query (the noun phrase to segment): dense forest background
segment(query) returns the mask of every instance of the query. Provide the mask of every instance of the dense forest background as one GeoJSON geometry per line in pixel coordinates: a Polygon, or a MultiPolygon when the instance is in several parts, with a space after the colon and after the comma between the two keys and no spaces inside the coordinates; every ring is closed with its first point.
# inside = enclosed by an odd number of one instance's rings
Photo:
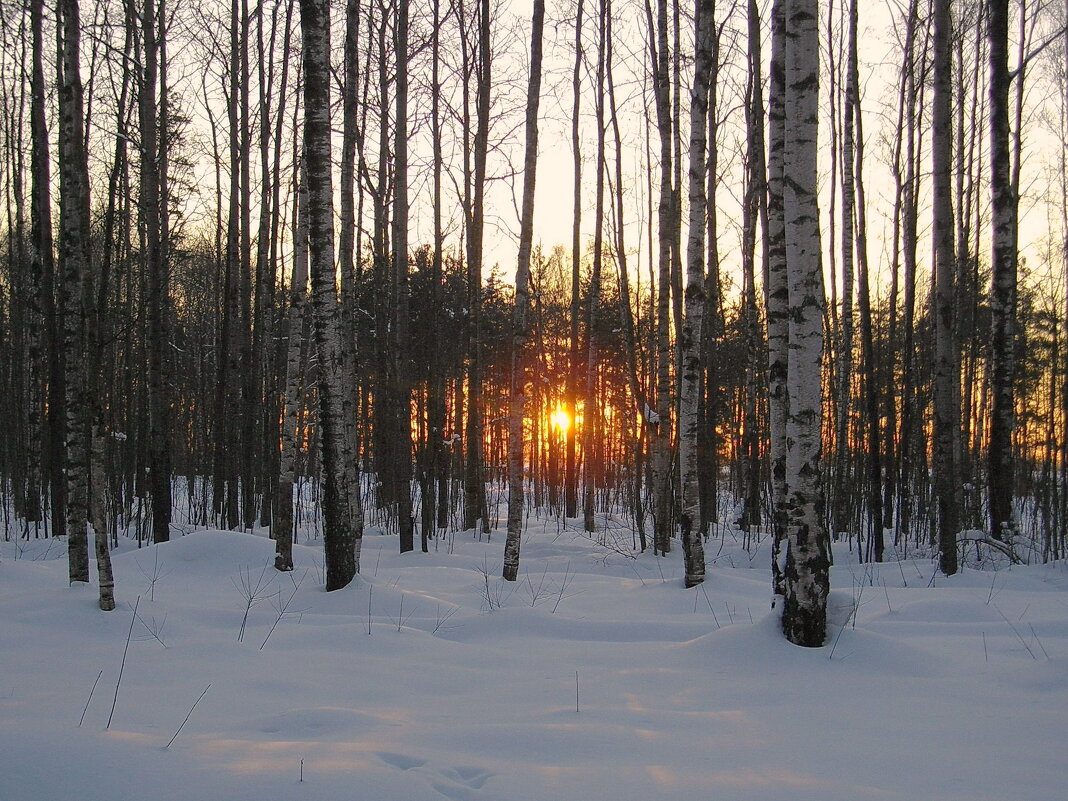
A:
{"type": "Polygon", "coordinates": [[[443,530],[495,529],[508,503],[510,422],[519,419],[524,501],[603,532],[608,514],[633,530],[633,547],[668,553],[679,537],[713,536],[727,526],[758,534],[787,526],[776,496],[776,399],[788,388],[777,371],[776,322],[800,315],[800,304],[776,302],[776,108],[790,117],[796,84],[776,85],[776,68],[818,67],[818,292],[819,529],[855,541],[868,560],[923,549],[953,572],[957,550],[982,542],[1025,562],[1063,557],[1068,516],[1068,4],[1038,0],[748,3],[606,0],[553,3],[533,27],[528,6],[479,0],[318,3],[326,64],[309,74],[310,1],[219,2],[0,2],[0,388],[0,470],[6,538],[97,532],[97,559],[121,536],[160,542],[190,527],[266,528],[284,544],[328,518],[337,455],[359,488],[345,503],[356,540],[365,522],[400,534],[401,549],[424,547],[443,530]],[[326,162],[312,160],[311,99],[325,107],[326,162]],[[532,118],[541,143],[536,196],[528,153],[532,118]],[[519,210],[529,190],[532,218],[519,210]]]}

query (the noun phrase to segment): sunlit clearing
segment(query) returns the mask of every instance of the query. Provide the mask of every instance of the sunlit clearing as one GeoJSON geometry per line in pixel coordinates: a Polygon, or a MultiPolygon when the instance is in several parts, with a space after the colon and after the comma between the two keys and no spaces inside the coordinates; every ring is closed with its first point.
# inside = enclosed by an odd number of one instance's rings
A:
{"type": "Polygon", "coordinates": [[[556,428],[563,432],[566,432],[570,426],[571,420],[568,414],[565,410],[558,408],[551,415],[551,422],[554,428],[556,428]]]}

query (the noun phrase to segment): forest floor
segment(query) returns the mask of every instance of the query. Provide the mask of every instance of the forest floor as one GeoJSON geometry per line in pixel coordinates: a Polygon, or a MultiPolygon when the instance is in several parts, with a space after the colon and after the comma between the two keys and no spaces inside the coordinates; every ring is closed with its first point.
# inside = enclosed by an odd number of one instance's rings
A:
{"type": "Polygon", "coordinates": [[[273,542],[258,534],[198,530],[154,548],[123,541],[113,555],[119,610],[99,612],[95,585],[68,587],[63,539],[0,542],[0,801],[441,801],[700,801],[900,799],[982,801],[1052,801],[1068,787],[1068,562],[965,571],[947,580],[926,557],[861,565],[855,549],[836,543],[828,641],[822,649],[795,648],[782,638],[771,602],[768,543],[744,542],[736,531],[708,541],[709,578],[699,589],[683,589],[681,555],[634,554],[631,532],[619,525],[591,540],[576,521],[531,519],[525,534],[519,583],[500,580],[504,533],[478,538],[470,532],[432,541],[430,553],[398,554],[398,538],[368,530],[362,552],[363,573],[347,589],[327,594],[322,589],[322,549],[316,540],[296,546],[294,573],[273,571],[273,542]]]}

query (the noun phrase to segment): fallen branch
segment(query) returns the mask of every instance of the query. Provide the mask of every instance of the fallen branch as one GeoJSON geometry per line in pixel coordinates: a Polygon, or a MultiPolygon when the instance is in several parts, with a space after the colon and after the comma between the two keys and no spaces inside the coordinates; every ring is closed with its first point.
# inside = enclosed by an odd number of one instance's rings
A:
{"type": "Polygon", "coordinates": [[[990,537],[977,532],[965,532],[958,539],[958,547],[963,547],[963,544],[971,542],[981,543],[1001,552],[1015,564],[1021,565],[1025,563],[1016,553],[1010,544],[1005,542],[996,540],[990,537]]]}

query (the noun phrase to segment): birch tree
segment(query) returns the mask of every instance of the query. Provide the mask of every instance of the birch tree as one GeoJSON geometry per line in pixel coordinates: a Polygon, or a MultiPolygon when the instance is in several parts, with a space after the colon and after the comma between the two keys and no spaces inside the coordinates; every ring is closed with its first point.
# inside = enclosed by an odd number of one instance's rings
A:
{"type": "Polygon", "coordinates": [[[90,236],[88,163],[85,145],[83,87],[81,77],[80,42],[81,26],[78,0],[61,0],[58,7],[61,33],[59,111],[60,216],[59,263],[61,272],[60,305],[63,323],[63,349],[65,357],[66,414],[65,462],[66,504],[64,520],[68,543],[69,581],[89,582],[89,568],[87,530],[88,500],[88,445],[85,355],[86,289],[90,267],[90,236]]]}
{"type": "Polygon", "coordinates": [[[575,23],[574,54],[572,81],[571,136],[573,167],[572,257],[571,262],[570,366],[568,374],[568,390],[566,394],[567,412],[570,422],[565,433],[565,517],[575,517],[577,513],[577,482],[576,431],[575,424],[580,375],[580,276],[581,254],[582,182],[582,160],[580,130],[581,88],[581,72],[584,55],[582,29],[584,13],[584,0],[577,0],[575,23]]]}
{"type": "Polygon", "coordinates": [[[530,59],[525,127],[526,140],[524,162],[520,239],[516,279],[516,292],[513,321],[512,366],[508,437],[508,516],[503,575],[507,581],[517,580],[520,556],[524,496],[523,474],[524,470],[523,424],[527,385],[525,349],[529,338],[529,278],[533,232],[535,191],[538,147],[538,112],[540,100],[542,65],[542,45],[544,21],[544,0],[533,0],[530,59]]]}
{"type": "Polygon", "coordinates": [[[784,574],[785,593],[782,623],[787,638],[796,645],[815,647],[823,644],[826,628],[826,606],[829,589],[829,544],[817,506],[820,492],[820,464],[822,423],[823,295],[817,191],[818,45],[816,0],[785,0],[785,132],[783,169],[787,275],[790,313],[787,390],[790,402],[786,420],[786,501],[787,547],[784,574]]]}
{"type": "Polygon", "coordinates": [[[744,507],[743,526],[747,531],[762,521],[760,505],[762,458],[760,445],[761,433],[757,424],[760,366],[760,322],[757,301],[756,264],[756,227],[759,219],[763,236],[762,264],[766,266],[768,246],[767,175],[764,139],[765,115],[763,96],[761,29],[760,13],[755,0],[749,0],[747,7],[747,26],[748,30],[746,102],[746,164],[742,238],[743,296],[746,321],[746,384],[743,426],[744,474],[744,507]]]}
{"type": "Polygon", "coordinates": [[[682,364],[681,383],[681,410],[679,426],[679,450],[682,479],[682,509],[680,517],[686,588],[704,582],[705,568],[700,522],[700,491],[698,469],[698,440],[699,410],[702,382],[701,344],[702,338],[702,318],[706,303],[705,282],[705,219],[707,204],[705,181],[710,79],[713,70],[714,0],[698,0],[695,4],[695,66],[690,108],[689,169],[688,173],[689,217],[684,315],[680,343],[682,364]]]}
{"type": "Polygon", "coordinates": [[[846,143],[844,159],[850,159],[855,197],[855,210],[858,298],[862,370],[864,385],[864,418],[866,451],[868,508],[872,531],[869,543],[873,549],[868,556],[881,563],[884,551],[883,523],[882,466],[879,421],[879,401],[876,383],[876,364],[867,241],[867,214],[863,179],[864,145],[863,116],[861,111],[857,32],[859,12],[857,0],[850,0],[848,31],[846,89],[847,121],[852,119],[856,134],[853,144],[846,143]]]}
{"type": "Polygon", "coordinates": [[[354,422],[345,415],[342,380],[342,344],[334,265],[333,188],[330,149],[330,23],[329,0],[301,0],[305,120],[304,143],[307,165],[310,275],[312,284],[313,328],[320,369],[318,388],[325,482],[323,499],[324,543],[327,591],[344,588],[358,572],[363,520],[356,461],[351,446],[353,439],[345,429],[354,422]]]}
{"type": "Polygon", "coordinates": [[[671,455],[671,364],[675,357],[669,337],[672,258],[674,253],[675,207],[672,166],[673,144],[667,23],[667,0],[658,0],[656,23],[650,5],[646,2],[646,12],[655,109],[660,145],[660,182],[657,217],[658,227],[656,311],[656,409],[645,408],[645,421],[651,433],[651,458],[650,490],[654,520],[654,551],[662,555],[670,552],[672,502],[671,455]]]}
{"type": "Polygon", "coordinates": [[[934,92],[932,114],[932,156],[934,267],[934,321],[935,357],[933,377],[934,410],[933,473],[938,514],[939,565],[943,573],[950,576],[957,571],[956,537],[959,526],[959,489],[956,440],[960,427],[959,382],[959,364],[955,344],[955,262],[953,236],[953,212],[951,202],[952,128],[952,85],[951,42],[952,32],[949,0],[933,0],[933,46],[934,92]]]}
{"type": "Polygon", "coordinates": [[[597,394],[598,348],[595,323],[601,303],[604,247],[605,172],[606,168],[605,93],[606,28],[609,11],[604,0],[599,0],[597,64],[595,82],[595,121],[597,134],[594,183],[595,189],[593,257],[586,311],[587,351],[584,394],[583,461],[583,514],[585,531],[592,533],[595,529],[595,497],[598,473],[603,467],[598,445],[602,427],[597,394]]]}
{"type": "MultiPolygon", "coordinates": [[[[30,103],[31,151],[31,278],[37,299],[34,304],[42,319],[41,343],[47,360],[41,364],[40,374],[47,377],[47,411],[46,422],[47,436],[39,439],[43,453],[41,463],[51,468],[46,477],[51,487],[54,535],[60,534],[63,504],[63,483],[60,470],[63,456],[62,433],[63,388],[60,357],[62,350],[57,340],[54,294],[54,278],[56,270],[51,213],[49,137],[46,121],[43,30],[44,0],[32,0],[30,6],[31,28],[31,99],[30,103]]],[[[31,417],[31,437],[34,428],[31,417]]]]}
{"type": "Polygon", "coordinates": [[[148,300],[147,307],[147,323],[149,419],[149,463],[153,517],[153,542],[168,542],[171,513],[170,478],[171,469],[169,431],[169,403],[164,374],[165,351],[168,340],[168,279],[166,245],[166,149],[167,102],[164,91],[157,98],[157,81],[163,86],[160,59],[164,19],[157,20],[156,0],[145,0],[142,14],[143,68],[139,99],[141,192],[141,212],[145,235],[148,300]]]}
{"type": "Polygon", "coordinates": [[[441,112],[441,47],[440,34],[442,23],[440,0],[433,0],[432,62],[431,87],[432,187],[433,249],[431,268],[431,335],[428,377],[429,388],[428,433],[427,449],[429,458],[429,467],[423,499],[422,551],[428,551],[428,535],[435,528],[443,529],[447,526],[449,485],[448,475],[449,453],[446,437],[445,373],[440,364],[441,345],[440,340],[441,322],[440,303],[443,263],[444,234],[442,227],[442,178],[443,142],[440,128],[441,112]]]}
{"type": "Polygon", "coordinates": [[[294,567],[292,551],[293,539],[293,498],[298,450],[297,431],[298,416],[303,394],[304,363],[302,358],[304,351],[304,327],[308,278],[308,205],[305,167],[300,166],[294,213],[296,224],[294,233],[292,275],[290,286],[290,301],[286,326],[286,364],[281,449],[272,528],[276,551],[275,568],[281,571],[290,571],[294,567]]]}
{"type": "Polygon", "coordinates": [[[786,499],[786,425],[789,402],[787,391],[789,327],[789,290],[787,280],[785,217],[784,203],[785,118],[785,21],[786,1],[780,0],[773,4],[771,15],[771,50],[769,86],[767,186],[768,197],[767,260],[764,284],[767,322],[768,367],[769,446],[771,466],[773,543],[772,569],[774,593],[785,596],[782,554],[786,533],[785,515],[786,499]]]}
{"type": "MultiPolygon", "coordinates": [[[[623,336],[626,362],[626,371],[631,397],[630,411],[623,417],[628,430],[635,431],[635,420],[642,420],[645,395],[639,376],[634,318],[631,305],[631,295],[624,224],[625,217],[623,168],[624,152],[614,76],[613,15],[610,4],[606,19],[606,78],[615,156],[615,253],[620,291],[620,327],[623,336]]],[[[632,438],[632,513],[641,551],[645,552],[647,545],[644,519],[645,509],[642,497],[643,452],[642,437],[639,432],[632,438]]]]}
{"type": "MultiPolygon", "coordinates": [[[[488,155],[492,77],[492,65],[490,35],[490,0],[477,0],[477,60],[473,67],[476,78],[476,123],[472,150],[473,170],[470,174],[469,196],[470,203],[464,202],[467,268],[471,332],[467,388],[468,413],[466,431],[466,450],[463,527],[472,530],[480,517],[483,531],[489,533],[490,525],[486,517],[485,486],[483,471],[482,373],[480,330],[485,209],[484,204],[488,155]]],[[[465,142],[470,129],[465,95],[465,142]]],[[[462,5],[460,11],[460,25],[466,26],[462,5]]],[[[465,46],[464,58],[470,57],[465,46]]]]}
{"type": "Polygon", "coordinates": [[[411,401],[408,333],[409,325],[408,246],[409,203],[408,192],[408,51],[409,35],[408,3],[397,3],[394,48],[396,70],[393,238],[393,279],[395,299],[392,354],[389,360],[393,411],[392,440],[394,478],[400,546],[401,553],[415,549],[411,493],[412,465],[411,401]]]}
{"type": "Polygon", "coordinates": [[[1014,485],[1013,440],[1015,409],[1014,391],[1017,288],[1017,203],[1010,171],[1009,116],[1008,24],[1009,20],[1008,0],[990,0],[988,7],[990,132],[991,150],[990,180],[992,207],[992,245],[990,374],[992,401],[989,435],[988,470],[990,535],[995,538],[1010,537],[1014,529],[1013,494],[1014,485]]]}

